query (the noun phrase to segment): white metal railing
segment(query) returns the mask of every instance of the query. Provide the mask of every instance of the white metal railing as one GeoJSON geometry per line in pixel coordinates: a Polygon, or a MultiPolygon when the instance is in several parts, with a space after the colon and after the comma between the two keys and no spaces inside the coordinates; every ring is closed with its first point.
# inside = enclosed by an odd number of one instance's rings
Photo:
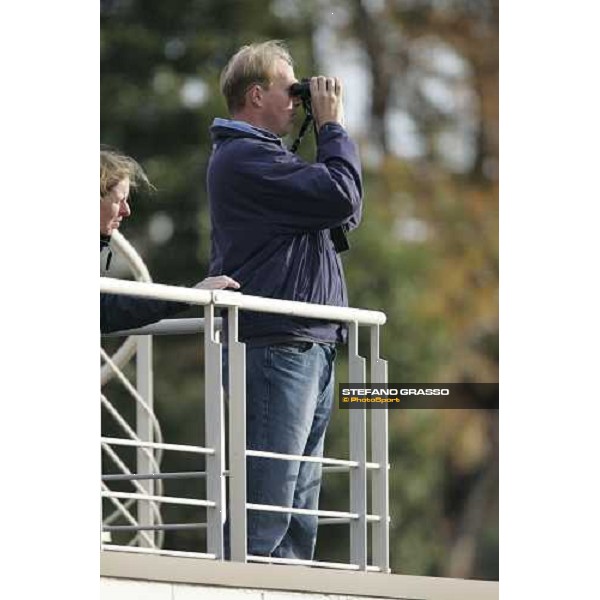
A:
{"type": "MultiPolygon", "coordinates": [[[[101,357],[110,371],[123,386],[136,403],[136,422],[134,430],[103,393],[101,396],[101,403],[128,438],[115,440],[108,438],[101,438],[101,447],[105,454],[117,467],[125,477],[131,478],[131,484],[143,495],[163,494],[163,481],[137,481],[133,479],[133,474],[124,461],[114,449],[113,445],[125,446],[130,445],[137,447],[137,472],[147,472],[151,470],[159,474],[162,455],[162,448],[155,455],[147,446],[155,433],[159,441],[158,445],[162,443],[162,433],[152,407],[152,377],[151,360],[148,360],[148,353],[152,346],[152,337],[140,335],[137,339],[129,338],[121,348],[126,347],[133,341],[133,352],[137,351],[137,388],[133,386],[113,360],[101,347],[101,357]]],[[[103,521],[106,531],[110,531],[110,523],[122,516],[133,526],[138,527],[138,532],[129,543],[134,544],[139,536],[142,545],[155,548],[163,543],[164,532],[159,529],[157,539],[152,531],[147,531],[144,527],[156,523],[163,523],[159,503],[137,501],[137,521],[128,509],[134,502],[133,498],[128,499],[125,503],[121,503],[118,498],[109,497],[116,510],[103,521]]],[[[105,481],[102,488],[109,491],[105,481]]]]}
{"type": "MultiPolygon", "coordinates": [[[[141,513],[138,507],[138,522],[119,527],[152,535],[172,528],[205,527],[207,531],[207,552],[183,554],[219,559],[224,557],[224,525],[226,512],[225,477],[229,478],[230,555],[232,560],[242,562],[267,562],[369,571],[389,571],[388,433],[387,410],[348,410],[350,433],[349,460],[285,455],[247,450],[245,435],[246,415],[245,346],[238,338],[238,316],[240,309],[343,322],[348,325],[349,383],[365,383],[367,379],[367,360],[358,354],[359,326],[368,326],[370,330],[369,381],[387,383],[387,362],[379,357],[379,329],[386,321],[385,313],[344,307],[337,307],[248,296],[236,292],[204,290],[105,278],[101,278],[101,292],[175,301],[204,306],[204,319],[172,319],[142,328],[110,335],[136,334],[138,340],[151,340],[152,335],[204,333],[205,366],[205,447],[154,442],[150,418],[142,411],[138,411],[138,439],[103,438],[102,444],[134,446],[138,448],[137,473],[123,473],[112,478],[144,483],[144,493],[113,492],[105,488],[101,496],[116,501],[136,501],[145,508],[141,513]],[[246,503],[246,460],[247,456],[261,456],[273,459],[321,462],[325,471],[348,471],[350,479],[350,505],[348,511],[307,510],[246,503]],[[318,524],[350,523],[350,564],[259,557],[246,554],[246,510],[253,510],[309,514],[321,517],[318,524]],[[197,452],[206,455],[205,472],[158,473],[152,457],[153,450],[197,452]],[[229,470],[225,468],[225,426],[222,378],[222,346],[219,335],[220,319],[215,318],[215,308],[226,309],[228,314],[229,386],[229,430],[237,432],[229,437],[229,470]],[[207,523],[173,525],[157,523],[151,507],[161,503],[185,504],[206,507],[207,523]],[[170,497],[157,492],[155,482],[187,476],[206,479],[207,500],[194,500],[170,497]],[[371,461],[367,461],[367,413],[371,414],[371,461]],[[367,563],[368,524],[371,528],[372,565],[367,563]],[[371,515],[367,509],[367,490],[369,473],[371,489],[371,515]]],[[[138,384],[147,399],[152,397],[151,349],[138,362],[138,384]]],[[[165,553],[153,538],[142,538],[143,552],[165,553]]],[[[104,545],[106,549],[133,550],[129,547],[104,545]]]]}
{"type": "MultiPolygon", "coordinates": [[[[136,421],[134,432],[106,397],[102,397],[102,403],[130,439],[151,441],[155,439],[162,443],[162,436],[160,425],[154,416],[153,406],[152,349],[152,336],[128,336],[111,358],[100,350],[104,363],[101,368],[101,387],[116,377],[127,390],[136,403],[136,421]],[[127,364],[134,355],[136,356],[136,386],[131,385],[120,368],[127,364]]],[[[122,504],[118,499],[110,498],[116,510],[103,521],[107,527],[122,514],[131,525],[163,523],[159,503],[137,502],[138,522],[128,509],[136,502],[131,499],[122,504]]],[[[126,238],[118,231],[114,231],[111,237],[111,248],[124,258],[134,278],[139,281],[152,282],[151,275],[142,258],[126,238]]],[[[137,450],[137,470],[147,471],[153,467],[158,474],[162,455],[162,449],[155,454],[142,447],[137,450]]],[[[159,529],[156,537],[153,531],[141,530],[131,539],[130,544],[136,543],[138,536],[143,546],[155,548],[163,543],[164,532],[159,529]]],[[[135,482],[134,486],[137,490],[149,495],[156,493],[162,496],[164,483],[160,480],[135,482]]],[[[103,442],[101,448],[123,474],[131,476],[131,472],[123,460],[111,446],[103,442]]]]}

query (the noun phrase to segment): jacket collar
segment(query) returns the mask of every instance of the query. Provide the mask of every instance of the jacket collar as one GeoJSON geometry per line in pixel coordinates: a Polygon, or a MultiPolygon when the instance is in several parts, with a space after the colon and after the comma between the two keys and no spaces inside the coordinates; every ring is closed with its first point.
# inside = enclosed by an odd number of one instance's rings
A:
{"type": "Polygon", "coordinates": [[[240,137],[250,137],[276,143],[282,146],[282,139],[275,134],[269,131],[252,125],[244,121],[219,118],[215,118],[210,129],[214,142],[219,138],[240,137]]]}

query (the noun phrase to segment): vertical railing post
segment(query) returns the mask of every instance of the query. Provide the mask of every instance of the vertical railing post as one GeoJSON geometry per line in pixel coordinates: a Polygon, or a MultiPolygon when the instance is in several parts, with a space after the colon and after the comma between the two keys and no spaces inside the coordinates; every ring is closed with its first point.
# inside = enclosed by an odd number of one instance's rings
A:
{"type": "Polygon", "coordinates": [[[247,536],[246,489],[246,359],[245,344],[238,341],[238,307],[228,307],[229,391],[229,471],[230,509],[229,513],[231,561],[247,562],[247,536]]]}
{"type": "Polygon", "coordinates": [[[204,342],[205,364],[205,442],[206,446],[215,449],[215,454],[206,456],[206,484],[207,500],[215,502],[215,508],[207,508],[207,552],[215,554],[217,559],[223,559],[223,527],[225,520],[225,448],[223,395],[222,384],[222,346],[219,342],[215,330],[214,306],[212,303],[204,307],[204,342]]]}
{"type": "MultiPolygon", "coordinates": [[[[350,512],[358,513],[359,518],[350,522],[350,562],[359,565],[359,569],[366,570],[367,564],[367,524],[366,520],[367,508],[366,436],[366,419],[367,408],[349,410],[349,420],[350,460],[357,461],[359,466],[350,470],[350,512]]],[[[358,355],[358,336],[359,328],[357,322],[351,322],[349,326],[349,383],[364,385],[366,381],[365,359],[358,355]]]]}
{"type": "MultiPolygon", "coordinates": [[[[374,408],[371,413],[371,461],[379,463],[380,468],[372,472],[371,487],[372,509],[373,513],[380,516],[380,520],[372,524],[372,563],[381,568],[382,572],[389,572],[389,481],[388,458],[388,407],[374,408]]],[[[380,341],[378,325],[372,325],[370,334],[370,375],[371,384],[387,384],[388,379],[387,368],[387,362],[379,357],[379,349],[380,341]]]]}
{"type": "MultiPolygon", "coordinates": [[[[136,358],[136,384],[138,392],[152,411],[153,408],[153,381],[152,358],[152,335],[147,335],[136,336],[137,347],[136,358]]],[[[136,432],[141,441],[153,442],[153,430],[150,416],[141,405],[137,402],[136,413],[136,432]]],[[[155,525],[152,504],[147,501],[139,500],[137,504],[137,518],[140,525],[145,526],[155,525]]],[[[142,474],[152,473],[151,457],[154,457],[154,450],[137,448],[137,473],[142,474]]],[[[147,547],[155,546],[155,531],[147,531],[147,536],[140,536],[140,545],[147,547]]],[[[155,495],[155,480],[150,479],[138,481],[148,495],[155,495]]]]}

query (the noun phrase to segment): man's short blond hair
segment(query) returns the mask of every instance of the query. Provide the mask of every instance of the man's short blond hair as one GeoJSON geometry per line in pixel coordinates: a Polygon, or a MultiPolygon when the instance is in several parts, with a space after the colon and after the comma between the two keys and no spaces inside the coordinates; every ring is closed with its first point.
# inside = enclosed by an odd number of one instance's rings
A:
{"type": "Polygon", "coordinates": [[[275,75],[275,69],[278,59],[282,59],[293,67],[293,62],[290,54],[284,43],[279,40],[272,40],[262,43],[256,43],[244,46],[231,58],[222,72],[220,82],[221,91],[226,100],[229,113],[233,114],[245,106],[245,95],[250,86],[257,84],[267,87],[271,84],[275,75]]]}

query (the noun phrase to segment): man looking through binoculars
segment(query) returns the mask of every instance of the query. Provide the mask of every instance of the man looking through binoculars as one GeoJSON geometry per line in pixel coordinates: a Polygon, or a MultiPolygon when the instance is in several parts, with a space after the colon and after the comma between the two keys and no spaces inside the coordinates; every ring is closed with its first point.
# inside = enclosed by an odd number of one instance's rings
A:
{"type": "MultiPolygon", "coordinates": [[[[213,147],[207,173],[212,229],[210,274],[227,272],[240,283],[244,294],[337,306],[348,306],[342,263],[330,235],[332,228],[354,229],[360,221],[362,210],[361,167],[356,147],[343,127],[342,83],[338,78],[312,77],[309,84],[312,109],[317,131],[317,159],[310,164],[288,150],[279,137],[291,133],[303,92],[296,79],[290,54],[281,42],[271,41],[242,47],[231,59],[221,75],[221,88],[232,119],[215,119],[211,128],[213,147]]],[[[346,327],[339,323],[244,311],[240,316],[239,336],[246,345],[247,445],[249,449],[308,456],[322,456],[324,440],[333,402],[336,344],[346,342],[346,327]]],[[[247,462],[247,502],[317,510],[321,478],[320,463],[251,458],[247,462]]],[[[313,559],[317,530],[317,516],[249,510],[248,515],[248,554],[307,560],[313,559]]]]}

